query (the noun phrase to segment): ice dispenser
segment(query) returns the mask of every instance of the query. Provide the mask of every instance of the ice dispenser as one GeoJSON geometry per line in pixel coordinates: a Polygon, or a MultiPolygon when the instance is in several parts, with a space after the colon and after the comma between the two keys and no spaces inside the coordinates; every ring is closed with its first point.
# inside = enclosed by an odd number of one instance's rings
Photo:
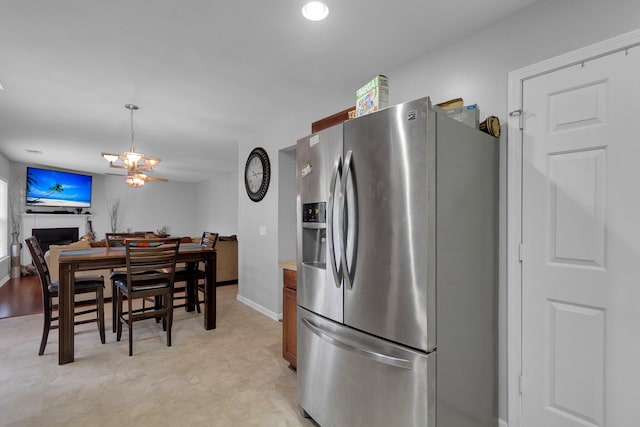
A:
{"type": "Polygon", "coordinates": [[[326,202],[317,202],[315,203],[304,203],[302,209],[302,263],[308,265],[318,268],[325,269],[326,265],[326,202]]]}

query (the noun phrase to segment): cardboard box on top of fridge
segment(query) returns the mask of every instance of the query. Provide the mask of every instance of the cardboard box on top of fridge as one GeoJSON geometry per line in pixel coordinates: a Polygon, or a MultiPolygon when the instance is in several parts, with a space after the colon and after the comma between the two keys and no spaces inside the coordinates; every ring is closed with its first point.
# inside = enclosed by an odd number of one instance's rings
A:
{"type": "Polygon", "coordinates": [[[476,103],[468,106],[463,106],[459,108],[441,109],[448,116],[473,128],[478,129],[479,123],[479,111],[476,103]]]}
{"type": "Polygon", "coordinates": [[[379,110],[380,109],[388,107],[388,87],[388,78],[383,75],[378,75],[372,79],[372,80],[356,91],[356,116],[359,117],[379,110]]]}

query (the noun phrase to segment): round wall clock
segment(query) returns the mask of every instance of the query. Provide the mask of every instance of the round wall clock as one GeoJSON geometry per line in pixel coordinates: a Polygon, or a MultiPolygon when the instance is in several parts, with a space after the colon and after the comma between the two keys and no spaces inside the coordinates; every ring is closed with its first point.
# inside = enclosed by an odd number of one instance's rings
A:
{"type": "Polygon", "coordinates": [[[257,148],[253,149],[249,155],[245,167],[245,174],[244,178],[245,186],[248,196],[252,201],[257,202],[264,198],[268,189],[270,181],[270,163],[269,158],[265,150],[258,146],[257,148]]]}

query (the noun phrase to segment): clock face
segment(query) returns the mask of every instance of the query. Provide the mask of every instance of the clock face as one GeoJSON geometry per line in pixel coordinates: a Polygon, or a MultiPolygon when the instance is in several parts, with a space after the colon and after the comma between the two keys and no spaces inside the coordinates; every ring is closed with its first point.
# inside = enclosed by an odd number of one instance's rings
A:
{"type": "Polygon", "coordinates": [[[245,187],[248,195],[251,200],[257,202],[261,200],[265,197],[269,185],[270,177],[270,164],[268,156],[265,150],[259,147],[251,152],[247,160],[245,167],[245,187]]]}
{"type": "Polygon", "coordinates": [[[246,178],[249,189],[252,193],[257,193],[261,185],[264,172],[261,161],[256,154],[249,159],[248,165],[246,171],[246,178]]]}

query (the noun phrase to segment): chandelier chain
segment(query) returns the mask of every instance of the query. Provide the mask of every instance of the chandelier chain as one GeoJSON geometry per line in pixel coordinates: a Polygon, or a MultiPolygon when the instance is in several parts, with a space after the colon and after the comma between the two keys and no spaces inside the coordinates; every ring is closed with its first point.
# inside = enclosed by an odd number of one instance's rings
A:
{"type": "Polygon", "coordinates": [[[131,125],[130,123],[131,131],[131,151],[134,152],[135,152],[135,147],[134,138],[135,134],[133,120],[134,108],[132,108],[130,109],[131,117],[131,125]]]}

